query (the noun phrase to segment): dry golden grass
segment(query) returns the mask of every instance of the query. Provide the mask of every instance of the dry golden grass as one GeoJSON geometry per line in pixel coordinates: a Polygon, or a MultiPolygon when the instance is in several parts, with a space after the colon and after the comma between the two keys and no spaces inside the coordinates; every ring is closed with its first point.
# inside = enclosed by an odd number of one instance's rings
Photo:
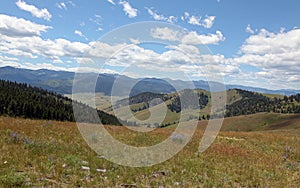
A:
{"type": "MultiPolygon", "coordinates": [[[[171,159],[151,167],[133,168],[116,165],[102,158],[97,157],[98,155],[89,148],[80,135],[75,123],[64,122],[17,119],[5,117],[0,117],[0,187],[73,187],[77,186],[86,187],[119,187],[123,186],[152,187],[162,186],[167,187],[300,187],[300,129],[295,129],[275,131],[245,132],[221,132],[210,148],[203,153],[198,153],[197,150],[207,122],[201,121],[196,132],[191,141],[186,147],[171,159]],[[82,166],[87,166],[91,170],[82,170],[82,166]],[[105,169],[107,172],[97,172],[97,169],[105,169]]],[[[111,126],[106,126],[110,133],[117,139],[132,145],[141,146],[153,145],[169,136],[175,127],[157,129],[149,133],[136,133],[123,127],[111,126]]],[[[226,126],[234,121],[230,119],[225,121],[226,126]]],[[[245,122],[249,120],[245,117],[245,122]]]]}

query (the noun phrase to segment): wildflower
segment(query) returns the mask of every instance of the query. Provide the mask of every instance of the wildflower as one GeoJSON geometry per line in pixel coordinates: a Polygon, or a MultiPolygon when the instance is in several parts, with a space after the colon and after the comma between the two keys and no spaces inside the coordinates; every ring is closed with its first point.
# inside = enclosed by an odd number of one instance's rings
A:
{"type": "Polygon", "coordinates": [[[23,139],[24,144],[30,145],[31,144],[31,140],[27,137],[23,139]]]}

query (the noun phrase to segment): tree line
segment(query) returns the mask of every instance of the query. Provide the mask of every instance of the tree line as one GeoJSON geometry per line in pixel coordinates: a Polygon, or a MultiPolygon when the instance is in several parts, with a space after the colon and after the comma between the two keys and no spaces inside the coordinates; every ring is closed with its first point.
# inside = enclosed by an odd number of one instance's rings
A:
{"type": "MultiPolygon", "coordinates": [[[[74,101],[60,94],[50,91],[45,90],[37,87],[33,87],[25,83],[18,83],[4,80],[0,80],[0,115],[7,115],[13,117],[18,117],[34,119],[59,120],[57,121],[75,121],[73,110],[73,105],[80,109],[81,115],[78,119],[84,122],[96,123],[97,118],[93,117],[92,119],[89,115],[96,111],[92,108],[80,102],[74,101]]],[[[120,124],[116,117],[106,113],[102,111],[97,110],[96,113],[100,118],[103,124],[111,124],[120,125],[120,124]]]]}

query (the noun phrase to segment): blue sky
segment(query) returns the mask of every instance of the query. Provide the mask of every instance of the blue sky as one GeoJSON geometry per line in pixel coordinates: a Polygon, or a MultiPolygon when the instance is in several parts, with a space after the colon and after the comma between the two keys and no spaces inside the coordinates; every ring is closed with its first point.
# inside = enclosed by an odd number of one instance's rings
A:
{"type": "Polygon", "coordinates": [[[300,89],[300,18],[300,2],[296,0],[279,1],[263,0],[240,1],[226,0],[197,0],[181,2],[177,1],[129,0],[91,0],[87,1],[79,0],[13,0],[0,2],[0,66],[13,66],[33,69],[44,68],[59,70],[76,71],[78,66],[83,66],[85,71],[95,71],[95,58],[101,58],[107,60],[109,56],[122,49],[112,60],[107,61],[102,71],[110,73],[119,73],[134,77],[155,76],[177,78],[180,72],[191,75],[191,79],[204,79],[206,74],[217,74],[223,77],[226,84],[239,84],[262,87],[272,89],[287,88],[300,89]],[[145,36],[134,38],[128,36],[129,41],[103,41],[118,33],[113,31],[125,25],[144,21],[159,21],[167,24],[172,23],[185,29],[184,34],[171,38],[174,31],[163,24],[153,28],[151,35],[155,39],[169,44],[160,46],[139,43],[145,36]],[[204,44],[210,49],[211,54],[199,55],[200,43],[204,44]],[[96,56],[92,54],[91,49],[96,47],[102,50],[100,55],[96,56]],[[131,71],[120,72],[120,70],[129,69],[127,63],[131,63],[131,71]],[[184,58],[184,54],[189,54],[190,59],[184,58]],[[200,74],[201,70],[208,72],[200,74]],[[163,73],[160,69],[165,69],[163,73]]]}

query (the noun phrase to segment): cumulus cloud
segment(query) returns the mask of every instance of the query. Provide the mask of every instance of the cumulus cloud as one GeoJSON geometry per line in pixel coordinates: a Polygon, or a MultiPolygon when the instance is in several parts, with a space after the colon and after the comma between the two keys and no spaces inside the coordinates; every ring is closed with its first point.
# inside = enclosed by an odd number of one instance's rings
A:
{"type": "Polygon", "coordinates": [[[174,41],[180,41],[182,37],[182,33],[179,32],[179,31],[171,29],[171,28],[166,27],[162,28],[158,27],[159,28],[155,28],[151,29],[151,36],[154,38],[163,40],[174,41]]]}
{"type": "Polygon", "coordinates": [[[0,14],[0,34],[12,37],[23,37],[40,36],[41,34],[41,32],[46,32],[48,28],[49,29],[52,27],[48,26],[37,24],[33,22],[26,20],[22,18],[18,18],[11,16],[0,14]]]}
{"type": "Polygon", "coordinates": [[[251,54],[279,54],[288,53],[292,51],[298,51],[300,46],[300,29],[294,29],[287,32],[282,31],[279,33],[274,33],[270,32],[265,29],[261,29],[259,33],[256,35],[252,35],[246,40],[245,44],[241,47],[241,51],[242,53],[251,54]]]}
{"type": "Polygon", "coordinates": [[[186,44],[199,45],[205,44],[203,45],[212,44],[217,44],[221,41],[222,41],[226,40],[221,31],[216,31],[216,33],[214,34],[204,34],[200,35],[195,32],[196,31],[192,31],[190,32],[182,38],[182,43],[186,44]]]}
{"type": "MultiPolygon", "coordinates": [[[[17,18],[5,15],[0,15],[0,50],[2,53],[30,58],[45,57],[49,59],[58,61],[61,57],[69,57],[73,58],[85,56],[92,57],[97,57],[108,58],[114,53],[121,48],[128,44],[121,44],[111,45],[101,42],[91,42],[87,44],[85,43],[68,41],[68,40],[59,38],[54,40],[46,39],[41,39],[41,32],[45,32],[50,27],[36,24],[27,20],[17,18]]],[[[80,30],[75,30],[74,33],[80,36],[84,37],[84,34],[80,30]]]]}
{"type": "Polygon", "coordinates": [[[168,46],[166,47],[170,49],[174,49],[180,51],[181,51],[187,54],[192,54],[199,55],[200,53],[199,49],[196,46],[183,44],[178,44],[180,45],[174,45],[168,46]]]}
{"type": "Polygon", "coordinates": [[[187,20],[188,23],[192,25],[196,25],[201,26],[205,28],[209,28],[208,29],[212,27],[216,18],[215,16],[206,16],[203,20],[201,16],[189,15],[191,14],[187,12],[186,11],[182,17],[181,15],[181,20],[183,21],[187,20]]]}
{"type": "Polygon", "coordinates": [[[130,73],[131,75],[134,74],[138,77],[143,77],[144,72],[154,71],[152,76],[162,75],[166,75],[170,76],[184,73],[193,77],[200,77],[215,75],[223,76],[224,75],[238,74],[240,71],[239,67],[236,66],[227,61],[225,57],[221,55],[201,54],[199,51],[199,49],[192,45],[180,44],[181,45],[167,46],[166,51],[162,53],[158,53],[154,51],[149,49],[145,49],[139,46],[135,45],[131,45],[121,50],[117,53],[110,59],[106,63],[110,66],[121,66],[126,68],[126,74],[130,73]]]}
{"type": "Polygon", "coordinates": [[[206,16],[206,18],[202,21],[201,25],[206,28],[211,28],[213,25],[216,17],[214,16],[206,16]]]}
{"type": "Polygon", "coordinates": [[[135,45],[131,45],[126,48],[123,49],[117,53],[108,61],[106,62],[111,66],[124,66],[122,67],[136,66],[145,70],[168,71],[172,72],[179,71],[179,69],[178,65],[184,64],[188,62],[190,62],[189,57],[186,56],[179,52],[175,52],[174,50],[170,50],[160,54],[151,50],[142,48],[142,47],[135,45]]]}
{"type": "Polygon", "coordinates": [[[198,50],[194,45],[201,44],[215,44],[225,39],[222,33],[218,31],[214,34],[210,34],[200,35],[193,31],[180,35],[169,28],[157,28],[152,31],[152,36],[160,39],[179,42],[178,45],[167,46],[172,49],[156,60],[152,59],[153,62],[159,61],[168,62],[160,59],[168,54],[181,52],[189,58],[185,62],[183,57],[179,58],[185,64],[173,66],[177,62],[170,60],[171,68],[163,67],[164,63],[156,66],[152,65],[151,66],[158,69],[160,67],[168,71],[177,70],[171,67],[176,67],[195,76],[206,76],[201,70],[205,70],[210,73],[214,71],[219,74],[226,77],[229,83],[236,84],[254,85],[257,87],[263,87],[272,89],[291,88],[299,88],[300,76],[300,29],[296,28],[286,31],[282,29],[277,33],[271,32],[265,29],[261,29],[258,33],[256,31],[246,39],[239,52],[236,57],[226,58],[222,55],[201,55],[198,50]],[[254,70],[246,68],[240,65],[245,65],[253,67],[254,70]],[[192,62],[198,62],[193,64],[192,62]]]}
{"type": "Polygon", "coordinates": [[[190,17],[189,18],[188,23],[193,25],[197,25],[201,26],[200,20],[201,22],[201,17],[192,16],[190,17]]]}
{"type": "Polygon", "coordinates": [[[174,30],[170,28],[166,27],[163,28],[155,28],[151,30],[151,36],[154,38],[164,40],[175,41],[179,41],[184,44],[197,45],[217,44],[220,42],[226,40],[221,31],[216,31],[216,33],[214,34],[198,34],[197,32],[193,31],[183,33],[177,30],[174,30]]]}
{"type": "MultiPolygon", "coordinates": [[[[186,37],[194,33],[184,33],[167,28],[154,28],[151,32],[152,36],[155,37],[175,41],[180,44],[167,47],[165,52],[159,53],[149,49],[145,49],[135,44],[139,41],[133,40],[134,43],[129,45],[125,43],[119,44],[110,44],[99,41],[95,41],[87,43],[73,42],[60,38],[53,40],[47,39],[43,39],[40,35],[42,27],[26,20],[21,19],[28,26],[30,23],[37,27],[38,31],[27,31],[27,35],[22,34],[21,37],[15,37],[15,35],[8,34],[1,33],[0,38],[0,49],[3,54],[7,54],[31,58],[36,58],[43,57],[53,62],[62,62],[60,58],[70,58],[81,64],[87,65],[85,70],[90,71],[94,70],[91,66],[89,69],[88,65],[93,64],[93,58],[109,58],[107,62],[109,66],[121,66],[125,67],[133,64],[141,70],[149,70],[167,72],[179,72],[183,70],[192,74],[196,75],[201,66],[206,66],[208,62],[212,65],[217,57],[202,56],[197,48],[188,42],[186,37]],[[185,44],[181,42],[185,40],[185,44]]],[[[35,65],[22,63],[22,66],[29,68],[45,67],[57,70],[71,70],[71,68],[62,69],[61,67],[46,63],[35,65]]],[[[14,20],[6,22],[6,27],[16,29],[16,28],[23,32],[21,27],[21,29],[14,25],[16,19],[18,18],[10,17],[9,18],[14,20]]],[[[74,33],[81,36],[84,36],[82,32],[76,29],[74,33]]],[[[195,33],[193,37],[206,36],[195,33]]],[[[211,42],[207,40],[205,43],[215,43],[215,41],[211,42]]],[[[214,36],[213,35],[206,35],[209,37],[214,36]]],[[[17,24],[21,26],[25,24],[17,24]]],[[[225,69],[223,66],[224,70],[228,70],[229,68],[225,69]]],[[[0,28],[5,28],[2,25],[0,28]]]]}
{"type": "Polygon", "coordinates": [[[66,56],[67,57],[79,57],[85,54],[89,49],[89,45],[83,43],[77,42],[71,42],[65,39],[45,40],[38,36],[26,37],[19,38],[6,36],[1,35],[0,38],[0,50],[1,48],[3,53],[11,54],[17,56],[22,56],[30,58],[37,58],[38,56],[42,56],[54,60],[58,60],[62,57],[66,56]]]}
{"type": "Polygon", "coordinates": [[[52,16],[48,11],[46,8],[40,9],[39,9],[33,5],[28,4],[25,2],[21,0],[18,0],[16,3],[16,4],[20,9],[31,13],[32,15],[33,16],[38,18],[42,18],[48,21],[50,21],[50,20],[52,16]]]}
{"type": "Polygon", "coordinates": [[[86,55],[93,57],[104,58],[108,58],[110,57],[115,53],[123,48],[127,46],[128,45],[124,43],[122,44],[111,45],[100,41],[94,41],[89,43],[90,48],[88,54],[86,55]]]}
{"type": "Polygon", "coordinates": [[[161,14],[159,14],[155,11],[151,9],[146,7],[146,8],[148,12],[152,17],[154,20],[161,21],[166,21],[172,23],[176,22],[177,18],[175,16],[171,16],[167,17],[161,14]]]}
{"type": "Polygon", "coordinates": [[[266,80],[269,82],[280,84],[284,89],[284,83],[282,83],[283,80],[295,83],[300,81],[300,75],[299,77],[300,67],[300,29],[295,28],[289,31],[282,30],[278,33],[274,33],[266,30],[267,29],[262,29],[256,34],[251,35],[245,42],[242,46],[240,50],[240,56],[232,59],[236,64],[249,64],[262,70],[258,72],[254,75],[258,80],[258,78],[266,80]]]}
{"type": "Polygon", "coordinates": [[[130,2],[124,1],[120,1],[119,4],[123,6],[123,11],[124,11],[126,15],[128,15],[129,18],[133,18],[137,16],[137,9],[133,8],[129,3],[130,2]]]}

